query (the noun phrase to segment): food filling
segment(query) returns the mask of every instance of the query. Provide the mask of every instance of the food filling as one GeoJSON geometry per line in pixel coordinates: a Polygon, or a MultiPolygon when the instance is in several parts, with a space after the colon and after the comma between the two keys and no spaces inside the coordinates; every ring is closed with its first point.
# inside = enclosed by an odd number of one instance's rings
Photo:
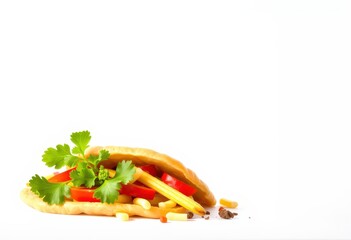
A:
{"type": "Polygon", "coordinates": [[[71,150],[68,144],[58,145],[54,148],[48,148],[43,155],[43,160],[47,166],[59,169],[65,166],[69,169],[49,177],[42,177],[38,175],[33,176],[29,182],[30,190],[42,198],[42,200],[50,205],[57,204],[62,204],[66,201],[89,202],[98,202],[110,204],[117,203],[125,203],[138,205],[147,210],[152,207],[159,207],[165,209],[170,209],[182,207],[188,211],[202,216],[206,213],[205,209],[190,197],[196,192],[196,188],[180,180],[168,173],[160,171],[155,165],[146,165],[136,166],[129,160],[124,160],[118,163],[115,169],[107,169],[100,163],[111,156],[107,150],[102,149],[97,156],[85,156],[85,151],[89,146],[88,144],[91,138],[88,131],[72,133],[71,140],[75,145],[71,150]]]}
{"type": "MultiPolygon", "coordinates": [[[[180,205],[176,202],[179,198],[189,200],[180,194],[181,193],[189,197],[193,195],[197,189],[189,185],[167,173],[162,173],[153,165],[145,165],[136,167],[136,169],[133,178],[129,183],[121,185],[118,191],[118,196],[113,203],[127,203],[140,205],[146,209],[150,209],[146,206],[154,206],[166,209],[178,207],[180,205]],[[143,177],[139,180],[144,181],[147,185],[151,180],[151,184],[156,181],[156,184],[160,184],[161,188],[156,187],[162,192],[162,187],[168,186],[174,189],[176,201],[169,199],[158,192],[155,189],[148,187],[138,180],[143,173],[143,177]],[[146,173],[149,175],[145,177],[146,173]]],[[[60,184],[68,184],[70,187],[70,196],[65,196],[65,201],[68,200],[82,202],[102,202],[102,199],[95,195],[99,185],[99,178],[97,178],[94,187],[89,187],[84,184],[78,184],[82,182],[72,179],[76,176],[80,176],[81,174],[76,166],[60,173],[56,173],[47,178],[47,185],[53,187],[60,184]]],[[[116,175],[116,171],[111,169],[107,169],[112,180],[116,175]]],[[[47,199],[49,204],[55,204],[54,199],[47,199]]],[[[35,178],[31,180],[30,185],[35,185],[35,178]]],[[[119,164],[125,165],[126,161],[119,164]]],[[[45,182],[42,178],[40,181],[45,182]]],[[[110,198],[106,198],[107,202],[110,198]]],[[[100,168],[104,171],[106,169],[100,168]]]]}

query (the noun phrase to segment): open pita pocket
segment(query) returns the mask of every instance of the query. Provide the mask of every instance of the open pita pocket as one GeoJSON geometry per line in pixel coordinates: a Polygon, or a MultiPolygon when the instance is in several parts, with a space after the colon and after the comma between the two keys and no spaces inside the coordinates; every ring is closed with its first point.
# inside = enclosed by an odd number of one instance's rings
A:
{"type": "Polygon", "coordinates": [[[86,155],[98,155],[99,151],[102,149],[108,150],[110,154],[110,158],[102,162],[103,165],[108,168],[112,168],[116,167],[117,163],[123,160],[131,160],[137,166],[141,165],[152,164],[158,167],[162,171],[168,173],[186,183],[196,188],[197,191],[193,197],[195,201],[205,206],[213,206],[216,204],[216,200],[213,194],[210,190],[208,186],[196,175],[195,172],[187,168],[179,161],[165,154],[162,154],[152,150],[143,148],[120,147],[116,146],[107,146],[105,147],[97,146],[89,148],[86,152],[86,155]]]}
{"type": "MultiPolygon", "coordinates": [[[[85,152],[85,156],[94,155],[98,155],[100,150],[104,149],[109,151],[110,157],[100,163],[106,168],[114,169],[118,163],[124,160],[131,160],[135,166],[139,166],[151,164],[156,166],[160,170],[167,173],[192,186],[197,190],[193,197],[195,201],[203,206],[215,206],[216,200],[209,188],[193,171],[187,168],[179,161],[164,154],[159,153],[149,149],[112,146],[101,147],[100,146],[88,148],[85,152]]],[[[177,207],[169,209],[164,209],[154,206],[147,210],[142,207],[131,202],[125,203],[115,203],[111,204],[98,202],[79,202],[66,199],[64,203],[59,205],[55,204],[51,205],[45,202],[28,187],[25,187],[20,194],[22,200],[29,206],[35,209],[43,212],[61,214],[79,214],[96,215],[113,216],[118,212],[122,212],[126,213],[130,216],[139,216],[149,218],[159,218],[169,212],[186,212],[186,209],[182,207],[177,207]]]]}

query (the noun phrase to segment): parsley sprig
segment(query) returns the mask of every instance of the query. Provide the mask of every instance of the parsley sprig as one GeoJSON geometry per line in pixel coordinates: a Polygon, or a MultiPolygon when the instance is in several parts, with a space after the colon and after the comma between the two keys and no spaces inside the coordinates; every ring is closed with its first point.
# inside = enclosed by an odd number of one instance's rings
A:
{"type": "Polygon", "coordinates": [[[91,136],[89,131],[82,131],[80,132],[75,132],[71,134],[71,141],[75,146],[71,149],[68,144],[58,145],[54,148],[51,147],[46,150],[42,156],[42,161],[49,167],[54,167],[55,169],[59,169],[65,166],[72,167],[76,167],[76,169],[71,171],[70,176],[71,180],[60,183],[50,183],[45,177],[41,177],[38,175],[33,176],[29,182],[32,191],[49,204],[63,204],[66,198],[70,198],[70,191],[71,185],[78,187],[82,186],[89,188],[95,187],[94,196],[102,201],[100,202],[113,203],[118,198],[119,194],[118,190],[121,188],[121,184],[126,184],[132,180],[135,172],[135,165],[130,161],[123,161],[118,164],[116,168],[116,173],[114,177],[109,177],[108,170],[99,164],[101,161],[106,160],[110,157],[110,153],[106,150],[101,150],[97,156],[93,155],[86,156],[85,151],[89,146],[91,136]]]}

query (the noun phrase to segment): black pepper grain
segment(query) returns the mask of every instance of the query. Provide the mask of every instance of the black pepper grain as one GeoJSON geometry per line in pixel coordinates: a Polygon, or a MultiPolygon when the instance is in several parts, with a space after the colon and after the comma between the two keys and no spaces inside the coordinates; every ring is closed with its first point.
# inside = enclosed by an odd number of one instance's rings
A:
{"type": "Polygon", "coordinates": [[[234,218],[234,216],[238,215],[237,213],[233,212],[230,211],[224,208],[220,208],[218,212],[218,213],[221,218],[228,219],[234,218]]]}
{"type": "Polygon", "coordinates": [[[194,214],[191,212],[187,212],[187,219],[189,219],[193,218],[194,214]]]}

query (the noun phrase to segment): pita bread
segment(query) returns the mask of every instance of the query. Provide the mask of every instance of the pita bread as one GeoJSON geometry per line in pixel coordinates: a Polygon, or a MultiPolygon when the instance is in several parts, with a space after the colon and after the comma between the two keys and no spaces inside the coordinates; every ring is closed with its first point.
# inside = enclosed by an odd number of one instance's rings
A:
{"type": "Polygon", "coordinates": [[[159,153],[150,149],[140,148],[121,147],[115,146],[105,146],[107,147],[95,146],[97,147],[92,147],[87,150],[86,155],[97,155],[101,149],[105,149],[109,151],[110,155],[110,158],[101,163],[108,168],[115,168],[118,162],[125,160],[132,160],[135,165],[141,165],[152,164],[156,166],[161,170],[168,173],[186,183],[196,188],[197,192],[193,196],[194,200],[204,206],[213,206],[216,204],[216,200],[213,194],[210,190],[208,186],[195,174],[195,172],[187,168],[179,161],[167,155],[159,153]]]}
{"type": "Polygon", "coordinates": [[[132,204],[119,203],[111,204],[95,202],[81,202],[67,201],[62,205],[50,205],[45,202],[35,194],[27,187],[22,190],[20,195],[22,200],[28,205],[33,208],[42,212],[57,214],[75,215],[82,214],[92,215],[113,216],[118,212],[123,212],[128,213],[129,216],[139,216],[147,218],[159,218],[165,214],[170,211],[179,213],[182,212],[186,212],[186,210],[182,207],[175,208],[167,210],[156,207],[151,207],[151,209],[147,210],[138,205],[132,204]]]}
{"type": "MultiPolygon", "coordinates": [[[[100,163],[107,168],[115,168],[120,161],[125,160],[131,160],[137,166],[149,164],[153,164],[162,171],[166,172],[196,188],[197,192],[193,196],[194,200],[204,206],[213,206],[216,204],[216,200],[213,194],[205,183],[197,177],[197,175],[191,170],[187,168],[179,161],[164,154],[159,153],[149,149],[111,146],[102,147],[100,146],[89,148],[86,152],[86,156],[93,155],[98,155],[101,149],[107,149],[110,153],[110,158],[100,163]]],[[[28,186],[21,191],[20,197],[26,204],[35,209],[43,212],[59,214],[80,214],[95,215],[114,216],[118,212],[123,212],[127,213],[131,216],[139,216],[149,218],[159,218],[165,215],[168,211],[177,212],[185,212],[184,207],[175,208],[168,210],[161,209],[157,207],[151,207],[151,209],[147,210],[138,205],[126,203],[117,203],[111,204],[95,202],[77,202],[67,200],[63,205],[50,205],[45,202],[39,197],[31,191],[28,186]]]]}

